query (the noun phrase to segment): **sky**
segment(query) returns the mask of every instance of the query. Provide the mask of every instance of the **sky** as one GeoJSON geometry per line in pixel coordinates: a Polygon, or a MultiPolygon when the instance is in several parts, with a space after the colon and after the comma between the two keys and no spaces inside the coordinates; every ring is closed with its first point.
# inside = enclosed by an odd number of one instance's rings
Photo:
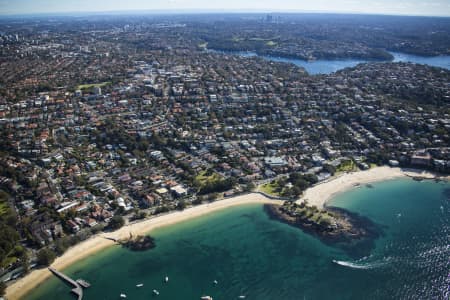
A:
{"type": "Polygon", "coordinates": [[[100,0],[0,0],[0,15],[58,13],[97,12],[124,11],[188,11],[192,12],[196,11],[251,12],[322,12],[355,13],[385,14],[406,15],[450,16],[450,0],[219,0],[100,0]]]}

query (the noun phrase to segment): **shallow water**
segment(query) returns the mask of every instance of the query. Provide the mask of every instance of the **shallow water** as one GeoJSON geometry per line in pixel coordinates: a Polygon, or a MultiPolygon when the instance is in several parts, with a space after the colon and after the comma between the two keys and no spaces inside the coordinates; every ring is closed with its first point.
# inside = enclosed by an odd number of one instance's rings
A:
{"type": "MultiPolygon", "coordinates": [[[[249,205],[231,208],[192,220],[156,230],[152,234],[156,239],[157,247],[149,251],[137,253],[117,247],[110,248],[63,271],[75,278],[84,278],[93,285],[85,291],[85,299],[119,299],[120,292],[128,295],[127,299],[199,299],[203,295],[210,295],[217,299],[238,299],[238,295],[247,295],[246,299],[442,299],[448,288],[450,245],[450,214],[449,183],[436,183],[432,181],[417,182],[409,179],[404,179],[373,184],[373,188],[361,187],[337,196],[331,204],[365,215],[384,228],[385,235],[376,241],[376,246],[367,257],[351,258],[340,249],[326,245],[297,229],[268,218],[261,205],[249,205]],[[161,293],[157,297],[152,295],[153,288],[161,293]],[[170,278],[168,283],[162,282],[166,275],[170,278]],[[140,289],[135,286],[139,283],[145,284],[140,289]]],[[[53,277],[24,299],[30,300],[41,299],[74,299],[68,286],[53,277]]]]}

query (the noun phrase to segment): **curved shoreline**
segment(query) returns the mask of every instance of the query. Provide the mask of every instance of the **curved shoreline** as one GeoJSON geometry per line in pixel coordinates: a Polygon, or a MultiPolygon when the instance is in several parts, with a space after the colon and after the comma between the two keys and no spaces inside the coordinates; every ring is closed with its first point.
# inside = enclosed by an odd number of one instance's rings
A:
{"type": "Polygon", "coordinates": [[[301,198],[297,202],[307,201],[309,205],[315,205],[319,208],[323,208],[328,202],[338,194],[345,192],[357,186],[377,182],[390,180],[398,178],[407,178],[440,179],[449,180],[450,176],[440,176],[437,174],[427,171],[415,169],[409,169],[393,168],[386,166],[377,167],[367,170],[348,173],[333,177],[312,187],[307,189],[301,198]]]}
{"type": "MultiPolygon", "coordinates": [[[[79,244],[71,248],[61,256],[57,258],[51,266],[57,270],[61,270],[75,263],[108,247],[116,245],[115,242],[105,238],[122,239],[128,237],[130,232],[134,234],[146,234],[156,228],[170,225],[197,217],[230,207],[241,205],[254,203],[263,204],[279,204],[281,200],[276,200],[270,199],[262,194],[255,192],[188,208],[182,211],[176,211],[127,225],[114,232],[100,233],[79,244]]],[[[438,178],[449,180],[450,176],[442,177],[427,171],[384,167],[377,167],[372,169],[343,174],[339,176],[333,177],[306,190],[303,196],[298,201],[308,200],[309,205],[315,205],[320,208],[322,207],[337,194],[344,192],[360,184],[365,184],[405,177],[438,178]]],[[[47,268],[35,270],[7,287],[6,296],[7,299],[12,300],[20,299],[52,275],[47,268]]]]}
{"type": "MultiPolygon", "coordinates": [[[[256,203],[260,204],[277,203],[279,204],[279,200],[272,200],[258,193],[251,193],[188,208],[182,211],[177,211],[147,219],[139,222],[126,225],[114,232],[103,232],[92,237],[72,247],[61,256],[57,258],[51,266],[57,270],[61,270],[73,264],[110,246],[116,245],[115,242],[105,238],[122,239],[128,237],[130,232],[134,234],[146,234],[157,228],[170,225],[214,212],[220,210],[231,207],[240,205],[256,203]]],[[[24,277],[18,280],[7,287],[5,298],[9,300],[21,299],[23,297],[51,276],[50,271],[46,268],[43,268],[34,270],[24,277]]]]}

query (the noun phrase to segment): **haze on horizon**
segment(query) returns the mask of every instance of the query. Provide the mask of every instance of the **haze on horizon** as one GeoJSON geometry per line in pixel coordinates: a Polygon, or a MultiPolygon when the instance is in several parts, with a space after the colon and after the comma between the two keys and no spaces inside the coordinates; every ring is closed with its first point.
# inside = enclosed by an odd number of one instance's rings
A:
{"type": "Polygon", "coordinates": [[[307,0],[249,0],[245,1],[239,0],[218,1],[200,0],[153,0],[149,1],[143,0],[63,0],[0,0],[0,15],[50,14],[55,13],[60,14],[94,12],[136,11],[157,12],[181,12],[185,11],[192,12],[307,12],[361,13],[378,14],[401,15],[446,16],[450,16],[450,0],[374,0],[367,1],[361,0],[317,0],[313,1],[307,0]]]}

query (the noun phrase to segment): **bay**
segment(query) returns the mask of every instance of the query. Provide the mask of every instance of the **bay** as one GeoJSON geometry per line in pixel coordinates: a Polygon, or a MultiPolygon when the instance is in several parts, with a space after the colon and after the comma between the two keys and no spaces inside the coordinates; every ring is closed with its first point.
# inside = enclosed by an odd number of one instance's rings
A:
{"type": "MultiPolygon", "coordinates": [[[[230,208],[205,216],[153,231],[157,246],[154,250],[143,252],[133,252],[117,247],[111,247],[62,271],[75,278],[84,278],[93,285],[85,291],[85,299],[119,299],[120,292],[128,295],[127,299],[151,299],[153,288],[161,292],[157,299],[199,299],[203,295],[211,295],[215,299],[237,299],[240,294],[249,299],[442,299],[448,289],[450,264],[450,183],[427,181],[419,182],[407,179],[375,183],[372,187],[363,186],[336,196],[330,204],[347,209],[368,217],[382,227],[385,234],[376,241],[376,247],[364,257],[352,258],[338,248],[326,245],[298,229],[271,219],[266,214],[261,205],[248,205],[230,208]],[[167,284],[163,280],[166,275],[170,278],[167,284]],[[143,283],[144,287],[136,288],[137,283],[143,283]]],[[[27,296],[26,300],[47,299],[74,299],[69,287],[55,278],[51,278],[27,296]]]]}
{"type": "MultiPolygon", "coordinates": [[[[259,55],[255,52],[248,51],[248,52],[241,51],[229,52],[231,51],[224,52],[211,50],[207,50],[219,53],[239,55],[243,57],[251,57],[258,56],[270,61],[289,63],[292,63],[300,67],[303,67],[310,75],[330,74],[346,68],[353,67],[361,63],[384,62],[379,60],[350,59],[332,60],[320,59],[312,61],[308,61],[299,59],[263,55],[259,55]]],[[[450,55],[446,55],[429,57],[408,54],[397,52],[388,52],[394,56],[393,62],[407,62],[426,65],[443,68],[450,70],[450,55]]]]}

